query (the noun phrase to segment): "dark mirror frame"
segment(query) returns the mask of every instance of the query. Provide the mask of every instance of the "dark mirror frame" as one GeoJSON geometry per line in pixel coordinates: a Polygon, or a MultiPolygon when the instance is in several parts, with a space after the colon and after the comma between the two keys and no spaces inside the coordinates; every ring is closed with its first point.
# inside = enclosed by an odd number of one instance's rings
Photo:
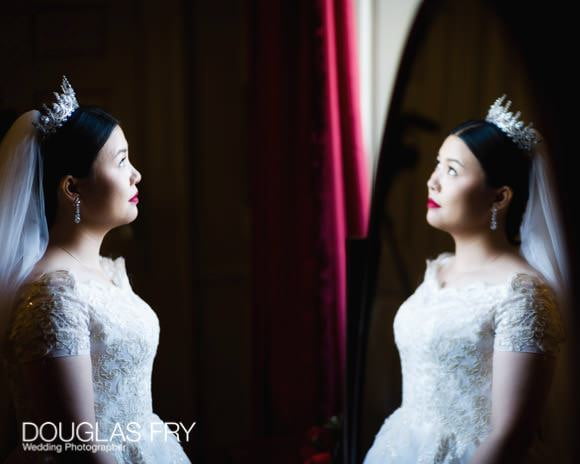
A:
{"type": "MultiPolygon", "coordinates": [[[[558,185],[561,202],[562,218],[567,239],[572,281],[580,281],[578,239],[580,235],[579,226],[574,223],[576,202],[580,200],[575,159],[580,157],[575,136],[578,132],[580,92],[577,87],[578,75],[574,66],[574,45],[578,43],[574,12],[567,2],[556,0],[549,4],[520,1],[482,0],[491,7],[511,35],[510,46],[520,50],[527,71],[532,77],[531,88],[542,114],[536,125],[551,143],[554,168],[559,181],[558,185]]],[[[402,130],[401,109],[414,61],[427,35],[436,12],[444,4],[444,0],[424,0],[418,9],[403,52],[392,95],[382,140],[375,182],[373,188],[367,239],[350,240],[347,244],[348,270],[348,311],[345,427],[343,431],[343,458],[345,464],[359,464],[368,450],[361,450],[359,436],[366,366],[366,350],[376,288],[381,247],[380,235],[387,192],[394,177],[405,160],[388,158],[388,154],[398,152],[402,130]]],[[[570,378],[574,391],[579,389],[579,373],[580,343],[571,347],[573,362],[570,378]]],[[[572,289],[571,308],[580,308],[580,286],[572,289]]],[[[576,462],[580,462],[580,439],[570,443],[576,462]]],[[[576,431],[580,429],[579,401],[572,412],[576,431]]],[[[573,310],[569,334],[575,334],[580,321],[573,310]]]]}

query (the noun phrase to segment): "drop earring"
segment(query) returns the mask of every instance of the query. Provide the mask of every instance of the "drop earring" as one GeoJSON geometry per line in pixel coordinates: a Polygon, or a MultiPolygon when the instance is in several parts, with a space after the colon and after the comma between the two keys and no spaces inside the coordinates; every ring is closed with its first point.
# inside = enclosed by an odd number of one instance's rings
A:
{"type": "Polygon", "coordinates": [[[497,216],[497,209],[494,204],[494,206],[492,206],[492,212],[490,228],[492,230],[496,230],[497,228],[497,220],[496,222],[497,216]]]}
{"type": "Polygon", "coordinates": [[[80,197],[81,196],[77,195],[74,200],[74,204],[75,208],[74,213],[74,217],[73,219],[76,224],[79,224],[81,219],[80,216],[80,197]]]}

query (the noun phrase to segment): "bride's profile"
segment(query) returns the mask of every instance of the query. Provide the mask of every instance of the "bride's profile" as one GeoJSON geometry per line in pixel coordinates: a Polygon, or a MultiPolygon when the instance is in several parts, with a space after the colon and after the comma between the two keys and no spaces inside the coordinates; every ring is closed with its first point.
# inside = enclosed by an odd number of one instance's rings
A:
{"type": "Polygon", "coordinates": [[[122,255],[115,259],[99,254],[105,235],[113,229],[133,222],[138,216],[138,185],[142,176],[129,159],[128,143],[118,121],[102,109],[78,104],[75,92],[64,76],[60,91],[52,105],[23,113],[9,129],[0,144],[0,240],[4,249],[0,258],[0,320],[3,365],[10,385],[17,425],[17,447],[6,462],[190,463],[176,436],[152,409],[151,376],[159,338],[159,321],[153,309],[133,292],[122,255]]]}
{"type": "Polygon", "coordinates": [[[437,463],[472,464],[503,462],[539,463],[554,462],[555,446],[546,436],[545,410],[560,352],[567,337],[562,308],[566,305],[569,286],[568,270],[553,178],[539,131],[519,120],[520,114],[508,111],[512,101],[504,105],[504,94],[491,105],[485,118],[465,121],[450,131],[439,150],[434,169],[427,182],[428,193],[426,218],[429,225],[451,235],[455,245],[454,252],[446,251],[427,261],[423,281],[398,309],[393,322],[395,343],[400,354],[403,384],[402,404],[384,420],[364,460],[364,464],[433,464],[437,463]]]}

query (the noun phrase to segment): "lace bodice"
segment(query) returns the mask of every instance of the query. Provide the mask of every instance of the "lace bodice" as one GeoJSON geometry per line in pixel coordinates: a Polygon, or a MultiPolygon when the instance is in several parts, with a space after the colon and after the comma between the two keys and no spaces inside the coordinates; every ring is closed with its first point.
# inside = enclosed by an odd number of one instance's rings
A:
{"type": "MultiPolygon", "coordinates": [[[[520,272],[514,273],[508,281],[500,284],[478,282],[460,287],[440,287],[435,275],[439,267],[452,253],[446,251],[433,260],[427,258],[424,279],[416,291],[399,307],[393,323],[395,342],[400,354],[403,384],[402,404],[383,424],[364,463],[466,463],[477,447],[490,431],[492,371],[492,358],[494,350],[535,352],[556,355],[565,335],[552,289],[536,276],[520,272]]],[[[544,445],[537,436],[527,462],[539,462],[544,445]]]]}
{"type": "MultiPolygon", "coordinates": [[[[111,284],[99,281],[80,281],[68,270],[58,270],[47,273],[22,287],[17,298],[9,336],[8,362],[16,411],[20,418],[27,418],[29,401],[19,373],[19,365],[45,357],[87,355],[91,356],[95,415],[101,436],[110,437],[117,424],[140,423],[144,431],[152,421],[163,422],[152,411],[151,375],[159,339],[159,321],[152,308],[133,292],[126,271],[124,258],[101,257],[101,264],[111,280],[111,284]]],[[[189,462],[174,436],[166,443],[161,433],[162,442],[124,442],[124,451],[117,454],[117,461],[130,463],[189,462]]]]}

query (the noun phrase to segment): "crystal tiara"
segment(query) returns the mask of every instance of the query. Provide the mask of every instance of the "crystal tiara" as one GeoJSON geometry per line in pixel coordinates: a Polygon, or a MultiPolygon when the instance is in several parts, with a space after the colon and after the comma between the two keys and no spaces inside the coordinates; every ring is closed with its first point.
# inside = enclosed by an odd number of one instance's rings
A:
{"type": "Polygon", "coordinates": [[[514,115],[508,110],[512,102],[508,101],[505,107],[501,105],[507,96],[504,94],[491,105],[485,120],[494,124],[500,128],[508,137],[516,143],[519,148],[528,151],[532,149],[534,145],[542,141],[536,130],[532,128],[533,124],[531,121],[525,128],[523,121],[517,120],[521,114],[520,110],[514,115]]]}
{"type": "Polygon", "coordinates": [[[55,132],[57,128],[61,127],[70,116],[79,106],[73,89],[64,75],[61,85],[62,94],[53,91],[57,102],[52,103],[52,108],[49,108],[45,103],[39,117],[38,122],[33,122],[34,126],[45,136],[55,132]]]}

